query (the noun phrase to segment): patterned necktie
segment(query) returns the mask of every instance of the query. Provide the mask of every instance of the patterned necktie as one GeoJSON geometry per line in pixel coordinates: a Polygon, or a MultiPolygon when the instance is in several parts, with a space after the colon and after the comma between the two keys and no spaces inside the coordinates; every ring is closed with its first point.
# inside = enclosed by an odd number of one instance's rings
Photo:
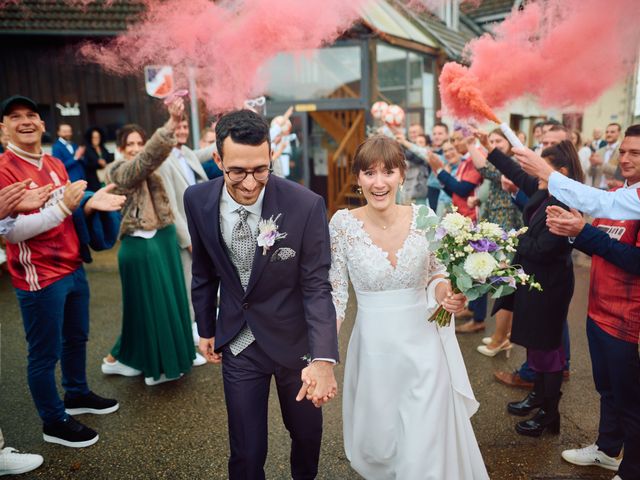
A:
{"type": "MultiPolygon", "coordinates": [[[[247,220],[249,213],[243,206],[234,211],[238,213],[239,218],[233,228],[231,238],[231,246],[230,250],[233,263],[238,273],[242,287],[246,290],[249,282],[255,250],[255,240],[247,220]]],[[[230,343],[230,348],[233,355],[237,355],[254,341],[255,339],[248,325],[245,325],[237,335],[230,343]]]]}

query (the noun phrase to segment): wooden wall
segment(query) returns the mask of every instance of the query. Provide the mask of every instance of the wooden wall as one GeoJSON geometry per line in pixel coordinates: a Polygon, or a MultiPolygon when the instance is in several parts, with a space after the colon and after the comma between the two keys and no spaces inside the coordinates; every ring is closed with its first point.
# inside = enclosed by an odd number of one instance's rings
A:
{"type": "Polygon", "coordinates": [[[137,76],[119,77],[106,73],[98,65],[82,63],[77,54],[82,40],[74,37],[59,37],[12,35],[0,35],[0,100],[17,93],[30,97],[43,106],[48,106],[50,114],[47,120],[47,131],[55,139],[56,126],[61,122],[70,123],[74,129],[74,140],[80,142],[83,132],[92,125],[89,116],[90,105],[123,106],[125,123],[138,123],[150,132],[166,121],[166,111],[161,101],[148,96],[144,89],[144,80],[142,70],[137,76]],[[80,116],[61,116],[56,103],[65,105],[66,101],[72,105],[78,102],[80,109],[80,116]]]}

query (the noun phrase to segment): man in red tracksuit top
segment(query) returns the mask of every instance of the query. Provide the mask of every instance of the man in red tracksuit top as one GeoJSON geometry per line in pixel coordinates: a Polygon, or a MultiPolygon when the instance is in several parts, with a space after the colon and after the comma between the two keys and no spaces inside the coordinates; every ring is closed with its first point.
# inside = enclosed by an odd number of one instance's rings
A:
{"type": "MultiPolygon", "coordinates": [[[[1,102],[2,127],[9,137],[7,151],[0,156],[0,188],[30,179],[30,190],[52,184],[52,193],[44,207],[27,215],[22,220],[30,227],[22,227],[18,218],[12,231],[7,234],[7,250],[9,269],[20,307],[28,345],[28,381],[31,394],[43,424],[43,437],[45,441],[77,448],[92,445],[98,440],[98,434],[70,416],[84,413],[105,414],[117,410],[119,405],[116,400],[103,398],[90,391],[86,378],[86,347],[89,325],[89,288],[83,267],[79,240],[71,214],[81,203],[85,195],[86,182],[81,180],[70,185],[65,167],[59,160],[42,152],[41,141],[44,125],[33,100],[20,96],[12,96],[1,102]],[[55,378],[55,366],[60,361],[65,399],[61,400],[58,394],[55,378]]],[[[101,201],[113,195],[97,192],[82,208],[85,215],[95,217],[105,206],[101,201]]]]}
{"type": "MultiPolygon", "coordinates": [[[[592,256],[587,329],[594,381],[601,398],[599,432],[596,442],[584,448],[563,451],[562,455],[565,460],[578,465],[596,465],[619,472],[615,479],[625,480],[640,479],[640,358],[638,352],[640,333],[640,220],[621,220],[595,219],[591,225],[586,224],[578,212],[565,213],[549,210],[547,221],[553,233],[575,237],[574,247],[592,256]],[[617,459],[624,446],[624,457],[621,461],[617,459]]],[[[626,181],[623,188],[640,189],[640,124],[628,128],[620,148],[620,170],[626,181]]]]}

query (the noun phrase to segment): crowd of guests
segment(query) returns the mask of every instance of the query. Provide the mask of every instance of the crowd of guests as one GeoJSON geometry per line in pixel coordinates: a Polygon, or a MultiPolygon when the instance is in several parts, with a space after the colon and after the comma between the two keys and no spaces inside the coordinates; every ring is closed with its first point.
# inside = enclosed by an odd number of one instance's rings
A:
{"type": "MultiPolygon", "coordinates": [[[[577,202],[564,203],[549,192],[548,179],[529,175],[519,164],[528,154],[536,156],[561,177],[601,191],[639,187],[640,176],[640,126],[629,127],[623,140],[621,124],[607,124],[604,135],[596,129],[591,140],[584,142],[580,132],[569,130],[557,121],[550,120],[534,126],[531,151],[513,149],[500,129],[487,133],[460,127],[450,135],[447,125],[437,122],[425,144],[417,139],[425,133],[420,125],[409,126],[407,139],[402,132],[396,133],[396,139],[406,150],[408,172],[403,201],[410,203],[426,203],[441,216],[454,207],[468,218],[490,221],[508,229],[525,226],[529,229],[521,238],[514,261],[536,277],[544,287],[542,293],[521,287],[512,295],[499,299],[492,305],[497,327],[492,335],[483,338],[477,352],[492,357],[503,351],[508,355],[515,343],[527,348],[526,362],[515,372],[495,372],[496,379],[510,386],[529,389],[526,398],[507,404],[509,414],[531,417],[515,424],[515,430],[522,435],[539,436],[546,431],[557,433],[560,427],[559,406],[562,382],[569,378],[570,349],[567,316],[574,285],[572,249],[593,255],[587,329],[596,387],[602,399],[598,440],[587,447],[562,451],[565,461],[579,465],[596,465],[619,472],[615,478],[640,478],[639,450],[640,424],[636,405],[640,398],[638,346],[640,325],[640,305],[637,288],[640,259],[640,232],[637,221],[624,216],[617,219],[613,210],[600,209],[597,218],[589,225],[578,211],[569,209],[577,202]],[[619,356],[624,357],[625,367],[614,367],[612,361],[619,356]],[[426,177],[430,180],[414,186],[409,179],[426,177]],[[575,222],[569,230],[561,222],[575,222]],[[624,458],[619,458],[624,444],[624,458]]],[[[484,332],[487,298],[479,305],[477,300],[469,303],[468,321],[457,326],[457,333],[484,332]]],[[[581,192],[586,201],[595,191],[581,192]]],[[[521,141],[526,145],[526,135],[518,132],[521,141]]]]}
{"type": "MultiPolygon", "coordinates": [[[[104,131],[94,126],[87,131],[81,148],[74,143],[71,125],[59,125],[51,156],[42,152],[41,138],[44,128],[33,100],[15,95],[2,102],[3,154],[0,160],[0,233],[6,237],[10,272],[22,314],[29,350],[28,378],[31,394],[43,424],[43,440],[71,447],[86,447],[98,441],[98,434],[71,415],[112,413],[119,408],[118,401],[101,397],[89,389],[85,374],[89,287],[81,263],[90,260],[90,250],[110,248],[119,240],[118,263],[122,286],[122,331],[102,363],[103,374],[143,377],[148,386],[176,380],[207,361],[194,350],[198,337],[190,295],[192,251],[183,198],[186,188],[224,174],[212,157],[218,149],[214,125],[202,131],[199,150],[188,148],[189,125],[181,98],[169,105],[169,120],[150,137],[136,124],[120,128],[114,154],[107,149],[104,131]],[[58,397],[54,371],[60,360],[66,397],[58,397]]],[[[553,192],[553,172],[541,179],[524,171],[520,162],[532,155],[542,158],[554,173],[598,189],[634,188],[640,181],[640,144],[640,126],[629,127],[623,140],[621,126],[614,122],[585,142],[580,134],[552,120],[533,126],[530,151],[514,150],[500,129],[485,133],[473,128],[436,123],[429,137],[417,123],[394,134],[406,157],[405,181],[398,196],[401,203],[429,205],[440,217],[455,209],[469,218],[497,223],[507,230],[528,226],[519,243],[515,261],[543,285],[543,292],[518,288],[514,294],[494,302],[495,332],[483,338],[476,351],[491,358],[503,351],[508,355],[516,343],[527,348],[526,362],[515,372],[496,372],[496,378],[507,385],[531,389],[524,399],[507,404],[510,414],[531,417],[515,424],[516,432],[530,437],[560,430],[561,384],[569,375],[570,350],[567,317],[574,286],[572,252],[574,248],[593,256],[589,306],[588,333],[595,385],[602,398],[598,441],[586,448],[563,451],[563,459],[578,465],[597,465],[619,471],[619,479],[640,478],[640,422],[636,407],[638,398],[638,333],[640,326],[640,298],[637,292],[638,259],[640,220],[594,220],[592,228],[553,192]],[[624,460],[618,458],[624,445],[624,460]]],[[[289,111],[273,120],[270,131],[273,174],[288,177],[294,142],[289,111]]],[[[469,303],[465,322],[455,327],[458,334],[484,332],[489,300],[486,295],[469,303]]],[[[0,453],[0,468],[15,460],[16,474],[41,465],[42,458],[5,449],[0,453]]]]}

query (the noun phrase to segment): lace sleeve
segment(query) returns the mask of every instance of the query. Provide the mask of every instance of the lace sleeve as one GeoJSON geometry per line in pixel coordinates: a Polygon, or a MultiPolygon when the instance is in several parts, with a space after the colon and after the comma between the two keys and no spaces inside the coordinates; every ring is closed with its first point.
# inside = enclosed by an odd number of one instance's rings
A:
{"type": "Polygon", "coordinates": [[[329,279],[332,286],[332,294],[337,320],[337,328],[339,329],[344,319],[348,298],[348,285],[349,279],[346,255],[344,245],[346,231],[344,228],[344,211],[338,211],[332,218],[329,225],[332,260],[329,275],[329,279]]]}

